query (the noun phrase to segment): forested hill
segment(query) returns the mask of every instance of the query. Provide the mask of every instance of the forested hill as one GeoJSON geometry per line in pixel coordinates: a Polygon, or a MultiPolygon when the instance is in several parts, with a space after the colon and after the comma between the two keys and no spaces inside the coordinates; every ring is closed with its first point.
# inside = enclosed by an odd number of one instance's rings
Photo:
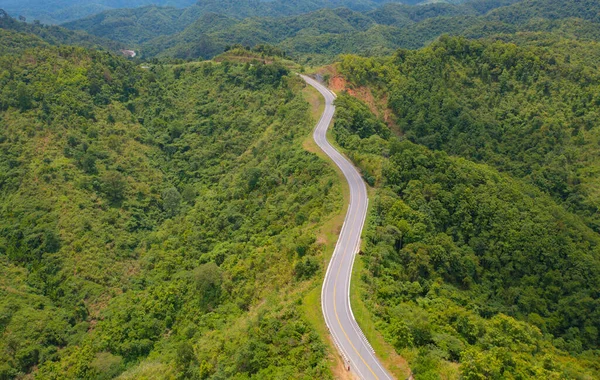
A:
{"type": "Polygon", "coordinates": [[[34,36],[0,29],[0,278],[0,379],[19,378],[32,373],[39,378],[154,378],[159,374],[165,378],[331,378],[326,345],[308,320],[301,304],[306,291],[318,285],[325,259],[322,237],[317,240],[317,229],[342,209],[342,195],[334,170],[301,147],[314,125],[302,94],[303,82],[280,64],[211,62],[143,69],[107,52],[67,46],[52,47],[34,36]]]}
{"type": "MultiPolygon", "coordinates": [[[[68,44],[91,48],[100,48],[115,51],[121,49],[125,46],[120,42],[115,41],[91,35],[81,31],[73,31],[62,27],[45,25],[38,23],[28,23],[14,19],[4,10],[0,8],[0,29],[22,33],[32,34],[37,36],[46,43],[54,45],[68,44]]],[[[4,43],[4,48],[13,48],[8,43],[4,43]]],[[[14,43],[17,43],[24,38],[19,36],[14,43]]]]}
{"type": "Polygon", "coordinates": [[[104,11],[112,9],[139,7],[152,4],[182,8],[190,6],[197,2],[194,0],[97,0],[91,1],[69,0],[55,0],[51,1],[41,0],[3,0],[2,5],[13,17],[22,16],[26,18],[29,22],[36,20],[46,24],[56,24],[81,18],[104,11]]]}
{"type": "MultiPolygon", "coordinates": [[[[438,16],[479,15],[499,6],[511,4],[517,0],[482,0],[471,2],[461,6],[442,3],[429,4],[416,7],[392,2],[357,1],[296,1],[292,2],[279,0],[270,2],[256,2],[248,0],[240,2],[203,1],[185,9],[180,9],[152,6],[133,9],[122,9],[104,12],[79,20],[64,24],[66,28],[84,30],[92,34],[128,43],[138,43],[147,41],[154,37],[171,35],[178,31],[182,31],[203,16],[218,14],[237,21],[250,17],[259,19],[267,17],[283,27],[290,20],[282,17],[309,13],[326,9],[333,9],[343,7],[358,12],[372,12],[372,23],[379,23],[383,25],[393,24],[398,27],[438,16]]],[[[259,22],[245,27],[246,31],[250,33],[252,29],[259,30],[264,29],[259,22]]],[[[262,33],[273,34],[273,30],[266,30],[262,33]]],[[[281,38],[276,32],[271,38],[281,38]]]]}
{"type": "Polygon", "coordinates": [[[389,96],[389,107],[397,114],[399,127],[407,138],[431,148],[489,164],[524,179],[552,195],[558,201],[579,214],[595,231],[600,232],[599,199],[596,189],[600,184],[595,174],[596,158],[600,151],[596,140],[600,101],[599,44],[594,42],[567,42],[553,46],[551,41],[544,40],[540,47],[518,47],[512,44],[480,42],[445,37],[441,42],[417,54],[404,50],[397,52],[394,58],[361,60],[351,56],[346,57],[341,64],[344,73],[354,84],[380,86],[389,96]]]}
{"type": "Polygon", "coordinates": [[[403,50],[382,59],[345,56],[337,68],[348,83],[349,92],[368,100],[370,107],[387,116],[395,135],[361,101],[341,93],[333,135],[361,168],[364,176],[376,188],[363,256],[362,293],[372,313],[376,327],[404,358],[408,358],[416,378],[570,378],[593,379],[600,377],[600,336],[597,323],[600,318],[600,201],[599,197],[600,116],[600,46],[596,43],[543,40],[539,46],[444,37],[429,47],[415,51],[403,50]]]}
{"type": "Polygon", "coordinates": [[[227,12],[216,13],[203,13],[197,6],[183,10],[153,7],[105,13],[65,25],[71,29],[82,29],[92,34],[117,40],[139,49],[142,57],[210,58],[232,44],[251,46],[267,43],[276,45],[302,62],[332,62],[339,53],[354,53],[364,55],[389,55],[398,47],[415,49],[430,43],[443,34],[463,35],[474,38],[521,32],[553,32],[583,39],[598,39],[600,35],[597,15],[600,11],[599,2],[571,0],[564,1],[546,0],[482,0],[457,5],[440,3],[415,6],[391,3],[368,11],[358,11],[347,8],[323,9],[304,14],[284,17],[253,17],[240,20],[227,12]]]}
{"type": "Polygon", "coordinates": [[[156,37],[156,36],[172,34],[174,30],[181,31],[191,23],[203,15],[216,13],[237,19],[242,19],[250,17],[279,17],[302,14],[322,9],[344,7],[359,11],[371,10],[389,1],[384,0],[282,0],[264,1],[248,0],[202,0],[184,9],[154,6],[126,9],[119,9],[102,12],[82,19],[66,23],[65,26],[71,29],[82,29],[94,34],[128,42],[148,40],[148,36],[156,37]],[[137,28],[145,29],[139,37],[137,28]]]}

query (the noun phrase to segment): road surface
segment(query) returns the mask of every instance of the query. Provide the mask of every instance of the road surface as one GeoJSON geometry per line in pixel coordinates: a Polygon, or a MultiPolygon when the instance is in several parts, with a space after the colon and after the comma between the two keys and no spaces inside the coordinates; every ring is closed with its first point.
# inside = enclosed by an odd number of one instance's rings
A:
{"type": "Polygon", "coordinates": [[[345,158],[327,141],[326,133],[334,114],[335,108],[333,104],[335,95],[322,85],[310,77],[302,76],[305,81],[320,92],[325,99],[325,109],[322,116],[315,129],[313,137],[317,144],[335,163],[342,171],[349,185],[350,193],[350,202],[344,223],[331,260],[328,267],[322,289],[321,302],[324,317],[328,328],[347,366],[362,379],[392,379],[392,377],[382,366],[354,318],[350,305],[349,294],[353,262],[359,249],[360,239],[366,215],[368,202],[366,187],[362,177],[354,166],[345,158]]]}

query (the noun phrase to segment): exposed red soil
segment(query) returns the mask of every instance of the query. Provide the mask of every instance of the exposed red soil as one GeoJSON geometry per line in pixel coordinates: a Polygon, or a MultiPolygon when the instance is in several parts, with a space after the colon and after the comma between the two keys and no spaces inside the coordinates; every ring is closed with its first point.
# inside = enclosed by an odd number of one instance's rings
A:
{"type": "Polygon", "coordinates": [[[357,87],[349,86],[345,78],[338,74],[334,67],[327,67],[326,72],[331,76],[329,80],[329,85],[330,89],[337,93],[346,91],[350,95],[364,102],[374,114],[383,119],[386,124],[395,132],[398,132],[398,128],[392,111],[387,106],[388,100],[386,95],[384,95],[380,98],[375,98],[370,88],[363,86],[357,87]]]}

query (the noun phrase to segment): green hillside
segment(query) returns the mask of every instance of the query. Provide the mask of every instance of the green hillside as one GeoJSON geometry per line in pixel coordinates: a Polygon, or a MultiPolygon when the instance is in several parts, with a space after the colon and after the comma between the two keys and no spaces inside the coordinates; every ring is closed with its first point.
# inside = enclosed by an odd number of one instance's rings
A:
{"type": "MultiPolygon", "coordinates": [[[[388,4],[376,10],[368,12],[359,12],[344,8],[332,9],[324,9],[302,15],[279,18],[253,18],[237,21],[230,17],[218,16],[213,14],[202,17],[179,34],[165,36],[149,41],[141,46],[141,54],[146,57],[169,57],[186,58],[209,57],[233,43],[249,46],[266,43],[278,45],[288,53],[300,60],[308,60],[311,56],[321,61],[331,60],[337,55],[343,53],[358,53],[372,55],[390,54],[398,46],[419,47],[446,30],[430,26],[437,25],[443,28],[448,28],[447,23],[441,24],[439,20],[443,17],[459,18],[465,14],[474,19],[488,8],[475,8],[470,4],[460,5],[436,4],[416,7],[397,4],[388,4]],[[420,28],[421,23],[432,20],[427,27],[420,28]],[[414,34],[419,34],[420,38],[415,38],[414,34]],[[427,29],[427,34],[420,29],[427,29]]],[[[494,7],[504,3],[493,1],[490,6],[494,7]]]]}
{"type": "Polygon", "coordinates": [[[0,55],[0,272],[0,378],[20,377],[34,370],[38,378],[109,378],[124,372],[124,378],[144,376],[229,378],[235,374],[249,378],[330,378],[326,346],[309,324],[299,306],[305,292],[317,284],[322,275],[323,247],[315,238],[315,230],[341,208],[341,189],[328,164],[303,150],[302,143],[314,125],[301,94],[303,83],[280,64],[206,63],[141,69],[108,53],[69,47],[49,47],[28,36],[1,31],[0,52],[10,43],[12,53],[0,55]]]}
{"type": "Polygon", "coordinates": [[[596,2],[531,0],[516,2],[512,0],[484,0],[456,5],[441,3],[413,6],[390,3],[372,10],[358,11],[346,8],[322,9],[298,15],[284,16],[286,12],[275,13],[276,17],[254,17],[239,19],[235,12],[214,8],[216,13],[207,13],[195,6],[185,10],[153,7],[104,13],[65,25],[72,29],[82,29],[92,34],[120,41],[138,49],[143,58],[164,57],[189,59],[213,57],[235,43],[250,47],[266,43],[278,46],[299,61],[314,64],[332,62],[337,55],[348,53],[376,56],[388,55],[398,48],[416,49],[425,46],[444,34],[463,35],[473,39],[520,32],[541,32],[570,33],[570,37],[597,40],[600,8],[596,2]],[[584,24],[572,27],[573,23],[584,24]],[[569,12],[562,11],[569,7],[569,12]]]}
{"type": "Polygon", "coordinates": [[[338,118],[334,129],[338,141],[361,167],[366,179],[380,188],[373,202],[364,255],[363,291],[377,328],[402,356],[408,359],[415,374],[427,378],[444,373],[465,378],[597,378],[600,374],[598,351],[600,340],[596,323],[599,317],[600,264],[597,167],[600,97],[597,43],[546,42],[522,47],[507,43],[446,37],[427,48],[416,51],[401,50],[391,57],[380,59],[345,56],[338,70],[355,88],[366,86],[379,98],[388,100],[382,106],[391,110],[400,138],[390,138],[365,105],[347,96],[338,97],[338,118]]]}
{"type": "Polygon", "coordinates": [[[251,0],[204,0],[183,9],[179,9],[167,7],[151,6],[139,8],[117,9],[103,12],[78,20],[69,22],[63,25],[72,30],[85,30],[92,34],[128,43],[138,43],[146,41],[150,35],[154,37],[172,34],[177,31],[181,31],[202,16],[216,13],[239,20],[247,18],[264,17],[282,17],[307,13],[323,9],[345,7],[359,11],[366,11],[376,8],[389,1],[377,0],[287,0],[260,1],[251,0]]]}
{"type": "MultiPolygon", "coordinates": [[[[40,40],[53,45],[76,45],[84,47],[99,49],[106,49],[116,51],[124,47],[121,43],[111,40],[91,35],[81,31],[72,31],[62,27],[45,25],[38,23],[28,23],[17,20],[9,16],[5,10],[0,9],[0,29],[20,33],[25,33],[38,36],[40,40]]],[[[6,49],[11,46],[6,42],[3,44],[6,49]]],[[[16,39],[20,41],[27,38],[22,36],[16,39]]]]}
{"type": "Polygon", "coordinates": [[[55,0],[51,1],[35,0],[4,0],[1,5],[14,17],[21,16],[26,17],[28,21],[38,20],[46,24],[57,24],[82,18],[104,11],[115,9],[140,7],[150,5],[157,5],[184,8],[192,5],[197,2],[194,0],[95,0],[92,2],[73,0],[55,0]]]}
{"type": "Polygon", "coordinates": [[[599,99],[598,44],[565,42],[550,51],[547,47],[520,48],[512,44],[473,42],[463,39],[446,39],[420,54],[400,50],[392,60],[367,62],[348,57],[342,63],[343,70],[357,84],[371,83],[371,78],[382,78],[380,84],[389,95],[389,106],[397,115],[399,127],[408,139],[428,147],[492,165],[517,177],[526,179],[581,215],[596,231],[600,231],[600,221],[596,212],[600,201],[596,189],[599,184],[594,174],[595,158],[598,153],[596,135],[599,99]],[[367,71],[363,65],[374,66],[367,71]],[[384,77],[397,76],[394,81],[384,77]]]}
{"type": "Polygon", "coordinates": [[[90,17],[63,24],[64,27],[74,30],[83,30],[91,34],[130,44],[134,44],[144,42],[161,35],[168,35],[176,33],[184,29],[197,15],[193,6],[187,9],[179,9],[167,7],[148,6],[139,8],[114,10],[110,12],[103,12],[90,17]],[[187,17],[188,13],[193,16],[187,17]]]}

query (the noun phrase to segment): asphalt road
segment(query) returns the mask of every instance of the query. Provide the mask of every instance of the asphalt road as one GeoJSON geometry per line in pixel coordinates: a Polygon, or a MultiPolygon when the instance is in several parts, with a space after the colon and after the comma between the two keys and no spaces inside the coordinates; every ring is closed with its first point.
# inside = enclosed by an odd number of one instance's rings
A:
{"type": "Polygon", "coordinates": [[[323,314],[329,330],[341,354],[350,370],[363,379],[392,379],[392,377],[382,366],[354,318],[349,299],[350,283],[353,263],[359,248],[361,234],[366,216],[368,201],[365,183],[356,168],[345,158],[327,141],[326,133],[334,114],[335,108],[333,104],[335,95],[318,82],[307,76],[301,76],[305,81],[319,91],[325,99],[325,109],[321,118],[314,131],[313,138],[319,146],[335,163],[342,171],[348,182],[350,191],[350,202],[344,223],[331,260],[328,267],[322,289],[321,300],[323,314]]]}

